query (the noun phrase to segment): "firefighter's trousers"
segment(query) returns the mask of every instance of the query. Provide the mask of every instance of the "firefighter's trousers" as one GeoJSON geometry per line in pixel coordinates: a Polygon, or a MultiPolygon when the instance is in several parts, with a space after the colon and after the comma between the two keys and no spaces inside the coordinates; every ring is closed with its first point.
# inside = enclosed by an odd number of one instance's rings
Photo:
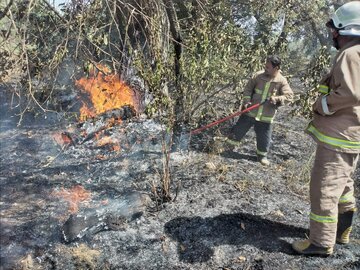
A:
{"type": "Polygon", "coordinates": [[[311,209],[310,218],[310,234],[309,239],[314,245],[325,247],[330,247],[334,246],[336,239],[336,232],[337,228],[338,214],[346,212],[355,208],[354,186],[354,182],[351,177],[355,170],[359,156],[358,154],[353,154],[337,152],[328,149],[321,145],[317,145],[316,154],[314,164],[311,175],[310,190],[311,209]]]}
{"type": "Polygon", "coordinates": [[[232,135],[234,135],[230,138],[239,141],[245,136],[252,126],[254,126],[254,130],[256,135],[257,147],[257,156],[266,156],[269,150],[271,142],[272,126],[270,123],[268,123],[257,121],[253,118],[245,114],[241,115],[237,122],[232,129],[232,135]]]}

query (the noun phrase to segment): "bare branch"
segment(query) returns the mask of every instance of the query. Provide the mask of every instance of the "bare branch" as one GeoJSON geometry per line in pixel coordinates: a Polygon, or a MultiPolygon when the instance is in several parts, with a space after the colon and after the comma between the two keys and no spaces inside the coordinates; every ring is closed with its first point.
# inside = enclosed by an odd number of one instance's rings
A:
{"type": "Polygon", "coordinates": [[[12,5],[14,1],[12,0],[10,0],[10,1],[3,11],[0,11],[0,20],[4,18],[12,5]]]}

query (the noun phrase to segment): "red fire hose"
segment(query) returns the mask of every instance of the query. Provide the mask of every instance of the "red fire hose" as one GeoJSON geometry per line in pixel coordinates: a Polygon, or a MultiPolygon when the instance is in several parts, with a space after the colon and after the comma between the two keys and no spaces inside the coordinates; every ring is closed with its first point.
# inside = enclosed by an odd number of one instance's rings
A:
{"type": "Polygon", "coordinates": [[[191,131],[190,132],[191,135],[197,134],[206,129],[219,124],[228,120],[232,118],[240,115],[250,111],[257,108],[265,103],[268,99],[267,99],[259,103],[255,104],[241,111],[239,111],[224,118],[218,120],[209,124],[191,131]]]}

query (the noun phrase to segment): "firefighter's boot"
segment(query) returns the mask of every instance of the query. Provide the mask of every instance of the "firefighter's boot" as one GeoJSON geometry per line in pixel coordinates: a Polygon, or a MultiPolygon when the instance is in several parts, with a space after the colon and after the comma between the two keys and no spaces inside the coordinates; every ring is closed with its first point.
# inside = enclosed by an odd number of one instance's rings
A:
{"type": "Polygon", "coordinates": [[[268,166],[270,165],[270,161],[268,160],[266,156],[258,156],[258,161],[264,166],[268,166]]]}
{"type": "Polygon", "coordinates": [[[338,220],[337,231],[336,242],[340,244],[345,244],[349,243],[350,239],[350,234],[352,230],[352,224],[357,210],[355,207],[354,209],[338,215],[338,220]]]}
{"type": "Polygon", "coordinates": [[[320,247],[313,244],[307,239],[303,240],[294,241],[292,244],[292,248],[298,253],[303,255],[307,255],[311,256],[315,255],[320,256],[328,256],[332,254],[333,252],[333,247],[320,247]]]}

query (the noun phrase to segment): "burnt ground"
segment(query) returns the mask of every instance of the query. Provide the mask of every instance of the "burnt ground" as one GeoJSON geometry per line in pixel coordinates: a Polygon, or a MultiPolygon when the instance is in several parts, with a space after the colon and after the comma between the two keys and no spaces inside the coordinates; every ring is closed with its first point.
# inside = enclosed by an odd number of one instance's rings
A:
{"type": "MultiPolygon", "coordinates": [[[[214,142],[210,136],[202,136],[201,144],[208,138],[208,152],[195,149],[174,151],[170,155],[172,202],[160,203],[153,198],[163,176],[164,151],[161,143],[167,139],[160,125],[151,120],[135,118],[110,128],[106,132],[112,140],[111,144],[100,145],[95,137],[86,137],[84,130],[88,134],[99,129],[99,124],[95,122],[80,125],[72,121],[58,121],[64,118],[56,114],[50,114],[36,118],[30,116],[25,118],[21,127],[16,127],[16,118],[3,107],[1,120],[0,185],[1,202],[0,206],[1,220],[1,269],[335,269],[360,269],[360,222],[355,223],[351,244],[344,246],[336,246],[335,254],[326,258],[298,256],[291,250],[290,242],[307,236],[309,205],[308,193],[309,175],[314,155],[315,145],[303,131],[308,120],[289,116],[286,107],[280,110],[274,127],[273,144],[270,155],[271,165],[267,168],[256,162],[254,132],[250,131],[241,144],[231,151],[218,141],[214,142]],[[111,224],[107,223],[110,214],[112,218],[111,224]],[[66,142],[69,137],[74,141],[66,142]]],[[[360,199],[359,185],[360,173],[359,167],[355,174],[357,199],[360,199]]]]}

